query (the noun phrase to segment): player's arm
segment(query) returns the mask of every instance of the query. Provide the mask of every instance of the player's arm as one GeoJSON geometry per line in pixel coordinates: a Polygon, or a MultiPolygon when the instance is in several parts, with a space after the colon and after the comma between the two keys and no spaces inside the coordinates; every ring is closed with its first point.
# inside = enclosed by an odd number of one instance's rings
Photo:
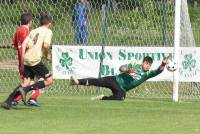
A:
{"type": "Polygon", "coordinates": [[[166,65],[168,60],[170,56],[168,53],[164,58],[160,66],[159,65],[159,69],[163,71],[165,67],[165,65],[166,65]]]}
{"type": "Polygon", "coordinates": [[[129,64],[128,64],[120,66],[119,70],[120,72],[129,73],[135,73],[136,71],[136,69],[134,67],[135,63],[131,63],[129,64]]]}
{"type": "Polygon", "coordinates": [[[21,58],[23,58],[21,60],[23,61],[23,59],[26,49],[28,48],[28,45],[27,45],[30,38],[28,35],[23,42],[21,46],[22,48],[22,54],[21,58]]]}
{"type": "Polygon", "coordinates": [[[161,64],[158,68],[158,69],[153,70],[148,72],[147,75],[147,79],[154,77],[161,73],[164,69],[167,62],[169,58],[169,55],[166,55],[162,61],[161,64]]]}
{"type": "Polygon", "coordinates": [[[49,51],[50,43],[51,45],[51,40],[53,35],[52,31],[50,31],[46,34],[43,45],[44,53],[44,54],[48,61],[49,60],[51,59],[51,55],[49,51]]]}
{"type": "Polygon", "coordinates": [[[49,51],[49,46],[51,46],[47,43],[44,43],[43,47],[44,49],[44,54],[48,61],[49,59],[50,61],[51,57],[49,51]]]}
{"type": "Polygon", "coordinates": [[[18,49],[17,48],[17,39],[16,32],[12,39],[12,44],[11,42],[12,48],[18,49]]]}
{"type": "Polygon", "coordinates": [[[29,36],[27,36],[25,40],[23,42],[21,46],[22,50],[20,58],[19,56],[20,60],[19,58],[20,63],[22,63],[22,65],[20,65],[20,71],[24,72],[22,71],[24,70],[23,65],[23,58],[26,50],[28,46],[27,43],[28,45],[29,36]]]}

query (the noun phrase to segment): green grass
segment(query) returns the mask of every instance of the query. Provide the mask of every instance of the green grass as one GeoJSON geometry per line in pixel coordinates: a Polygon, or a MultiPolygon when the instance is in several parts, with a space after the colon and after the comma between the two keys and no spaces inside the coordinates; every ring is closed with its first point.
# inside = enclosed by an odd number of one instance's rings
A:
{"type": "MultiPolygon", "coordinates": [[[[103,133],[112,134],[181,134],[199,134],[200,130],[200,122],[199,124],[200,116],[200,106],[199,108],[200,102],[176,103],[169,101],[148,100],[128,99],[122,102],[112,101],[91,101],[89,96],[82,97],[80,96],[42,96],[40,100],[42,103],[42,107],[36,108],[25,106],[27,107],[21,105],[18,109],[8,111],[0,108],[0,132],[3,132],[3,134],[45,134],[105,134],[103,133]]],[[[0,102],[5,98],[5,95],[0,95],[0,102]]]]}

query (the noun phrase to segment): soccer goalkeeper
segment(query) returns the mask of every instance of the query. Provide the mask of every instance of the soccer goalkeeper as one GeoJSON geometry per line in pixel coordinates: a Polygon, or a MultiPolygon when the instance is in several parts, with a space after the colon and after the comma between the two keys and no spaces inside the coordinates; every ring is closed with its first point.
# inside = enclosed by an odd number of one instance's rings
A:
{"type": "Polygon", "coordinates": [[[119,69],[121,73],[115,76],[108,76],[100,78],[92,78],[80,79],[76,79],[73,75],[71,78],[71,83],[74,85],[80,85],[91,86],[104,87],[108,88],[112,91],[112,95],[110,96],[106,96],[102,95],[95,97],[92,98],[92,100],[96,99],[101,100],[124,100],[126,97],[126,92],[138,86],[150,78],[154,77],[161,73],[163,71],[168,59],[169,59],[169,55],[167,55],[163,60],[161,64],[157,69],[150,71],[149,71],[153,62],[153,60],[151,57],[147,56],[143,59],[142,64],[138,64],[134,63],[132,64],[122,65],[119,69]]]}

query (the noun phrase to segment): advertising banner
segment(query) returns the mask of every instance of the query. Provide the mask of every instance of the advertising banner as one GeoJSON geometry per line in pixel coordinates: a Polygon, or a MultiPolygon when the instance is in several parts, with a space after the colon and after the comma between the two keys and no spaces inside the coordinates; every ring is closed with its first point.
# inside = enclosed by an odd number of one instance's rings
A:
{"type": "MultiPolygon", "coordinates": [[[[165,55],[165,54],[169,53],[172,61],[173,59],[173,47],[120,47],[106,46],[102,52],[102,46],[73,46],[53,45],[52,50],[52,59],[53,79],[70,79],[71,75],[75,75],[79,78],[83,78],[92,77],[96,78],[100,77],[115,75],[119,74],[119,67],[122,65],[127,64],[131,62],[135,62],[141,64],[144,57],[149,56],[153,58],[153,63],[151,69],[155,69],[159,67],[165,55]],[[101,68],[99,67],[101,62],[101,68]]],[[[188,47],[186,48],[181,48],[180,53],[180,59],[178,62],[180,66],[180,81],[188,81],[195,82],[200,81],[200,66],[199,62],[200,56],[200,48],[188,47]]],[[[173,81],[173,72],[169,72],[166,68],[162,73],[155,77],[148,80],[153,81],[173,81]]]]}

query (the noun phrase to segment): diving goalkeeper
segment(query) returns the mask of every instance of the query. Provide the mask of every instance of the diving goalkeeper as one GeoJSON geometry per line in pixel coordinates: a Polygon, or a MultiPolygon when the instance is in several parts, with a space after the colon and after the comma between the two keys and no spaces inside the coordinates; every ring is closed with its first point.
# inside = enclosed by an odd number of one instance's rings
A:
{"type": "Polygon", "coordinates": [[[92,100],[96,99],[101,100],[124,100],[126,97],[126,92],[138,86],[150,78],[154,77],[158,75],[163,71],[168,59],[169,59],[169,55],[167,55],[163,60],[161,64],[157,69],[150,71],[151,66],[153,62],[153,60],[152,58],[148,56],[144,57],[144,58],[141,64],[132,63],[124,65],[122,65],[119,69],[121,73],[115,76],[108,76],[100,78],[92,78],[80,79],[76,79],[74,75],[73,77],[72,75],[71,80],[72,85],[80,85],[91,86],[104,87],[108,88],[112,91],[112,95],[110,96],[106,96],[102,95],[95,97],[92,98],[92,100]]]}

